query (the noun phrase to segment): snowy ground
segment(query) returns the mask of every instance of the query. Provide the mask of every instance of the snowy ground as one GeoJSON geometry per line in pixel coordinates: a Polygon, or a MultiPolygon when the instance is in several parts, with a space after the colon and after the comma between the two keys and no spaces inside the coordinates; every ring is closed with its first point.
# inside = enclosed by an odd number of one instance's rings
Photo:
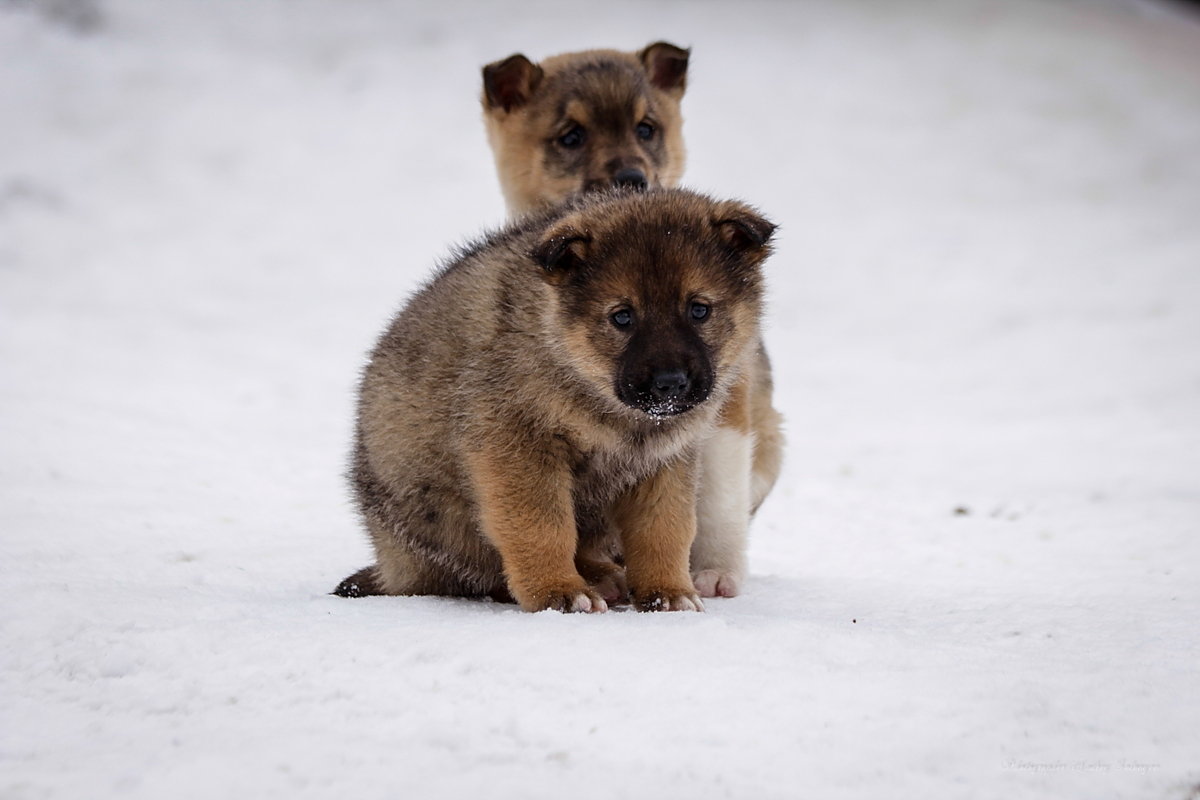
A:
{"type": "Polygon", "coordinates": [[[5,2],[0,19],[0,798],[468,798],[1195,798],[1200,796],[1200,118],[1200,24],[1178,7],[1108,2],[518,3],[409,5],[365,0],[228,3],[101,0],[80,16],[68,1],[5,2]],[[479,65],[521,49],[534,58],[586,46],[638,47],[661,37],[695,48],[687,100],[688,185],[753,201],[781,224],[768,335],[791,439],[786,472],[755,524],[748,591],[698,614],[524,615],[511,606],[434,598],[342,600],[325,593],[371,557],[342,483],[357,369],[389,315],[451,245],[503,219],[477,107],[479,65]]]}

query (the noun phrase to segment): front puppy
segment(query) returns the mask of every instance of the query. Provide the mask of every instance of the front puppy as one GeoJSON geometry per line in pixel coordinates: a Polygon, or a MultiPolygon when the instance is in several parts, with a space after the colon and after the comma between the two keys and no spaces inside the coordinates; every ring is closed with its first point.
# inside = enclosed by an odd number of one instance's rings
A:
{"type": "MultiPolygon", "coordinates": [[[[563,202],[579,194],[624,185],[636,188],[674,186],[682,174],[685,156],[680,105],[686,88],[690,51],[659,41],[636,52],[597,50],[559,54],[535,64],[519,53],[485,66],[482,72],[484,117],[500,183],[511,217],[563,202]]],[[[699,455],[698,530],[691,554],[692,578],[701,596],[736,596],[746,575],[749,520],[771,490],[779,474],[783,456],[782,417],[772,405],[772,369],[761,341],[740,369],[743,381],[732,389],[715,432],[699,455]]],[[[620,572],[604,553],[590,562],[619,582],[620,572]]]]}
{"type": "Polygon", "coordinates": [[[680,105],[686,86],[689,51],[659,41],[636,52],[594,50],[556,55],[536,64],[519,53],[483,68],[483,106],[488,135],[508,209],[513,215],[556,204],[576,194],[617,185],[640,188],[676,185],[682,175],[685,160],[680,105]]]}
{"type": "Polygon", "coordinates": [[[342,581],[337,594],[440,594],[513,598],[526,610],[604,611],[604,571],[591,556],[617,542],[625,556],[628,585],[635,605],[646,610],[702,609],[689,573],[689,552],[696,529],[696,453],[758,340],[762,290],[760,268],[774,227],[748,207],[678,190],[657,190],[642,194],[593,194],[497,233],[463,253],[411,299],[380,340],[362,379],[352,476],[359,506],[377,553],[377,563],[342,581]]]}

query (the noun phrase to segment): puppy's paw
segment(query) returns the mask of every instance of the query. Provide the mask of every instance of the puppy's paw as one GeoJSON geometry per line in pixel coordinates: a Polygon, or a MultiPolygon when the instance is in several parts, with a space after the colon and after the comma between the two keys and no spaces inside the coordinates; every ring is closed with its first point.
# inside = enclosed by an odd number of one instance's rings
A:
{"type": "Polygon", "coordinates": [[[707,569],[696,572],[692,576],[696,591],[703,597],[734,597],[738,595],[740,590],[740,578],[732,572],[714,569],[707,569]]]}
{"type": "Polygon", "coordinates": [[[605,561],[577,559],[576,564],[581,574],[591,587],[593,591],[600,595],[607,603],[614,604],[626,601],[629,595],[624,569],[611,561],[605,561]]]}
{"type": "Polygon", "coordinates": [[[581,588],[570,587],[538,593],[537,600],[529,603],[522,603],[522,607],[529,611],[554,610],[566,613],[598,613],[608,611],[608,606],[604,598],[591,588],[585,586],[581,588]]]}
{"type": "Polygon", "coordinates": [[[610,604],[618,604],[628,600],[629,594],[623,572],[617,572],[604,578],[592,585],[592,589],[605,601],[610,604]]]}
{"type": "Polygon", "coordinates": [[[603,598],[590,589],[586,591],[578,591],[573,595],[558,595],[550,608],[572,614],[597,614],[608,611],[608,605],[603,598]]]}
{"type": "Polygon", "coordinates": [[[634,593],[634,604],[639,611],[704,611],[704,606],[700,598],[695,592],[688,590],[668,590],[634,593]]]}

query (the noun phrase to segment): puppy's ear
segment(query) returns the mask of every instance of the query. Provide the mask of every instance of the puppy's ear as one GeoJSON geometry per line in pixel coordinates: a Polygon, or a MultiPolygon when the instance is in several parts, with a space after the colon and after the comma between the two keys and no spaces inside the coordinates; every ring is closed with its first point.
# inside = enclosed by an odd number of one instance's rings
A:
{"type": "Polygon", "coordinates": [[[769,248],[768,243],[777,226],[770,222],[748,206],[734,202],[726,202],[719,206],[713,218],[713,224],[721,240],[733,251],[747,255],[754,254],[764,257],[768,254],[769,248]]]}
{"type": "Polygon", "coordinates": [[[482,71],[483,79],[485,108],[492,109],[501,108],[508,112],[527,103],[542,80],[543,70],[537,65],[531,62],[523,54],[515,54],[505,59],[485,66],[482,71]]]}
{"type": "Polygon", "coordinates": [[[638,55],[653,85],[677,98],[682,96],[685,90],[690,49],[683,49],[669,43],[661,41],[647,46],[638,55]]]}
{"type": "Polygon", "coordinates": [[[576,271],[585,264],[591,248],[592,238],[584,229],[569,219],[561,222],[548,230],[531,252],[531,256],[536,263],[543,268],[544,276],[548,281],[557,285],[566,281],[572,272],[576,271]]]}

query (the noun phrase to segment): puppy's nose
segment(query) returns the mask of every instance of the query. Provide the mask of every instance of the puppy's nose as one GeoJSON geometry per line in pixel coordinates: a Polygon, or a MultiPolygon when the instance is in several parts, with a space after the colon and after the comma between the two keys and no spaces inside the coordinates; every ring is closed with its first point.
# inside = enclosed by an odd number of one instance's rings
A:
{"type": "Polygon", "coordinates": [[[644,190],[647,186],[647,181],[643,172],[634,168],[625,168],[616,172],[613,178],[613,184],[617,186],[628,186],[638,190],[644,190]]]}
{"type": "Polygon", "coordinates": [[[690,380],[686,372],[681,369],[665,369],[656,371],[652,376],[651,385],[651,392],[658,399],[663,400],[680,398],[690,386],[690,380]]]}

